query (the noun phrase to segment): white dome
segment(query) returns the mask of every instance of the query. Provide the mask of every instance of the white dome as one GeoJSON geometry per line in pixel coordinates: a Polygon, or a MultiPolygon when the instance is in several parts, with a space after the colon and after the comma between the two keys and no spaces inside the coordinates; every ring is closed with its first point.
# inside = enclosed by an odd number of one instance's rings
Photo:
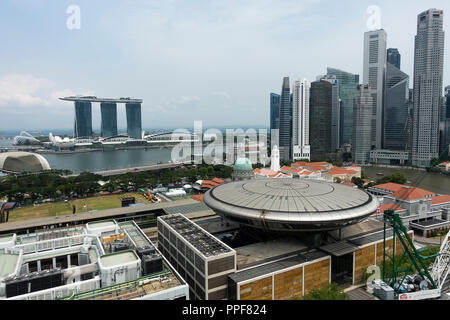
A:
{"type": "Polygon", "coordinates": [[[8,152],[4,153],[0,153],[0,170],[8,172],[38,172],[46,170],[51,170],[50,166],[47,160],[42,156],[38,154],[25,152],[8,152]]]}

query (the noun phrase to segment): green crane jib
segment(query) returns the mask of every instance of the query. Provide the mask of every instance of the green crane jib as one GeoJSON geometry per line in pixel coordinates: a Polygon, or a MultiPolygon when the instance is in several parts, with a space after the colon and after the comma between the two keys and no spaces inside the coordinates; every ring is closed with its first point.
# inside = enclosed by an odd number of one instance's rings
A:
{"type": "Polygon", "coordinates": [[[407,275],[410,275],[413,265],[423,279],[427,279],[431,285],[431,289],[438,289],[437,285],[429,272],[427,267],[424,262],[425,259],[436,257],[440,254],[436,254],[427,256],[420,255],[424,250],[417,250],[407,232],[406,228],[403,224],[399,215],[393,210],[386,210],[384,213],[384,238],[383,261],[383,281],[394,289],[395,298],[400,295],[400,287],[397,283],[403,283],[407,275]],[[393,235],[392,256],[387,253],[386,246],[386,232],[387,226],[392,227],[393,231],[393,235]],[[400,258],[397,261],[396,252],[396,238],[398,238],[404,250],[400,258]],[[408,269],[402,270],[399,267],[406,256],[411,263],[408,269]],[[387,274],[386,266],[388,262],[386,258],[390,258],[392,266],[392,274],[387,274]],[[403,274],[403,278],[398,282],[399,277],[403,274]]]}

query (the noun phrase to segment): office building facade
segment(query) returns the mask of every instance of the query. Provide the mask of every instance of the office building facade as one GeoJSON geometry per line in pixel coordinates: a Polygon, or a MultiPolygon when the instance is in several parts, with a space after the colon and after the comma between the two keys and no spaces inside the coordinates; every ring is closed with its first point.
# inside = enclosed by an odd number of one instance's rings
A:
{"type": "Polygon", "coordinates": [[[386,88],[384,136],[384,149],[393,150],[398,150],[403,151],[407,150],[408,141],[409,111],[409,76],[400,70],[392,64],[387,64],[386,81],[386,88]]]}
{"type": "Polygon", "coordinates": [[[275,130],[279,129],[280,115],[280,101],[281,97],[279,94],[271,93],[270,96],[270,130],[275,130]]]}
{"type": "Polygon", "coordinates": [[[101,112],[101,136],[105,138],[108,137],[112,137],[117,135],[118,134],[117,125],[117,104],[115,103],[102,103],[100,104],[101,112]]]}
{"type": "Polygon", "coordinates": [[[401,55],[398,50],[399,49],[393,48],[389,48],[387,51],[387,62],[393,65],[398,69],[401,69],[401,55]]]}
{"type": "Polygon", "coordinates": [[[127,103],[126,106],[127,128],[127,132],[129,136],[135,139],[142,139],[142,131],[141,108],[141,104],[135,103],[127,103]]]}
{"type": "Polygon", "coordinates": [[[318,81],[312,82],[310,92],[310,134],[311,156],[312,159],[319,159],[324,158],[328,154],[336,151],[338,144],[339,130],[339,124],[335,122],[338,118],[339,102],[337,81],[335,77],[325,78],[319,77],[318,81]]]}
{"type": "Polygon", "coordinates": [[[352,154],[353,161],[358,164],[367,164],[369,161],[370,153],[371,149],[372,129],[373,92],[369,84],[365,84],[358,86],[357,95],[354,102],[353,121],[353,131],[352,154]]]}
{"type": "Polygon", "coordinates": [[[343,147],[343,144],[348,144],[352,142],[353,124],[353,110],[354,100],[356,96],[357,91],[357,87],[359,84],[359,75],[354,74],[343,71],[338,69],[332,68],[327,68],[327,75],[331,75],[335,76],[338,82],[339,86],[340,110],[340,122],[339,135],[339,147],[343,147]]]}
{"type": "Polygon", "coordinates": [[[380,149],[383,147],[384,119],[385,82],[387,58],[387,33],[382,29],[379,30],[366,32],[364,36],[364,69],[363,82],[370,84],[372,92],[373,101],[372,122],[372,143],[373,148],[380,149]]]}
{"type": "Polygon", "coordinates": [[[292,125],[291,106],[290,81],[288,76],[283,79],[282,90],[280,100],[280,109],[279,132],[279,143],[280,155],[281,159],[287,160],[291,159],[292,135],[292,125]]]}
{"type": "Polygon", "coordinates": [[[309,136],[310,130],[310,83],[306,80],[298,80],[294,82],[292,104],[292,126],[293,160],[299,160],[306,159],[310,160],[310,140],[309,136]]]}
{"type": "Polygon", "coordinates": [[[92,104],[89,102],[76,101],[75,104],[75,109],[74,132],[74,138],[84,138],[91,137],[93,132],[92,131],[92,104]]]}
{"type": "Polygon", "coordinates": [[[431,160],[439,156],[439,115],[441,107],[443,83],[444,44],[443,17],[443,10],[431,9],[418,15],[417,26],[417,34],[415,38],[414,81],[414,97],[413,140],[412,161],[413,165],[424,167],[429,165],[431,160]]]}

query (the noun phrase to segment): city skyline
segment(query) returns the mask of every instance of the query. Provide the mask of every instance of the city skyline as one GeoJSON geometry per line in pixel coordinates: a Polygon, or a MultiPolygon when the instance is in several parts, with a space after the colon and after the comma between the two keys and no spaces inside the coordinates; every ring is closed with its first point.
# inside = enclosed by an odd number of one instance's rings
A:
{"type": "MultiPolygon", "coordinates": [[[[68,30],[65,25],[69,2],[63,1],[55,5],[44,2],[20,1],[5,1],[0,4],[0,12],[9,12],[1,18],[0,25],[5,32],[5,43],[17,49],[0,53],[0,115],[10,119],[3,129],[20,129],[69,128],[73,126],[73,106],[69,103],[55,102],[58,96],[77,94],[94,94],[100,96],[119,96],[123,93],[143,97],[142,122],[143,128],[180,127],[191,127],[194,120],[203,120],[207,126],[247,125],[268,126],[267,94],[279,91],[279,79],[283,77],[314,79],[317,75],[325,73],[328,66],[363,76],[363,38],[367,28],[367,6],[378,5],[381,10],[381,26],[388,34],[388,48],[398,48],[402,56],[402,70],[412,78],[416,18],[418,13],[434,7],[447,11],[450,5],[443,1],[431,1],[425,5],[419,1],[410,1],[407,7],[385,1],[352,3],[349,9],[331,2],[327,6],[330,11],[323,12],[324,1],[298,1],[235,3],[231,6],[221,2],[206,4],[201,1],[187,5],[174,2],[145,1],[109,4],[99,1],[94,4],[86,1],[78,1],[81,11],[81,30],[68,30]],[[212,15],[209,19],[200,12],[199,6],[212,15]],[[102,12],[101,18],[93,14],[97,9],[102,12]],[[326,26],[333,25],[333,30],[321,26],[325,20],[326,26]],[[234,41],[227,38],[228,34],[234,34],[234,41]],[[332,44],[336,45],[332,52],[328,49],[332,44]],[[304,43],[308,43],[308,50],[304,50],[304,43]],[[243,32],[238,36],[234,33],[239,30],[243,32]],[[268,13],[259,18],[258,13],[268,13]],[[120,15],[120,23],[114,23],[120,15]],[[126,26],[130,19],[134,22],[126,26]]],[[[100,131],[100,111],[93,107],[93,131],[100,131]]],[[[125,110],[118,110],[119,128],[124,128],[125,110]]],[[[444,86],[450,85],[449,74],[444,73],[444,86]]],[[[444,30],[448,32],[448,26],[444,23],[444,30]]],[[[449,61],[446,55],[444,65],[449,61]]]]}

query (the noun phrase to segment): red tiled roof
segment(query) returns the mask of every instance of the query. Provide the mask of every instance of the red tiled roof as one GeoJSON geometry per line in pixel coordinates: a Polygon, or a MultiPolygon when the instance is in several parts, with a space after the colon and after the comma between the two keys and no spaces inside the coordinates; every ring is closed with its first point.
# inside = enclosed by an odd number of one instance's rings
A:
{"type": "Polygon", "coordinates": [[[203,199],[204,195],[202,194],[198,194],[200,195],[192,195],[191,198],[197,201],[202,202],[203,202],[203,199]]]}
{"type": "Polygon", "coordinates": [[[353,187],[356,187],[356,184],[353,183],[348,181],[344,181],[346,182],[342,182],[341,184],[353,187]]]}
{"type": "Polygon", "coordinates": [[[386,184],[382,184],[374,186],[374,188],[377,188],[386,190],[390,191],[395,192],[404,187],[402,186],[404,185],[393,183],[384,183],[386,184]]]}
{"type": "Polygon", "coordinates": [[[280,171],[286,171],[294,173],[299,173],[300,171],[291,167],[285,166],[283,166],[280,171]]]}
{"type": "Polygon", "coordinates": [[[406,200],[416,200],[425,198],[427,196],[435,194],[434,192],[433,192],[418,188],[408,187],[403,186],[403,187],[398,190],[392,194],[392,198],[393,197],[406,200]]]}
{"type": "Polygon", "coordinates": [[[384,204],[380,206],[380,213],[383,214],[386,210],[391,209],[395,210],[393,211],[398,211],[405,210],[396,204],[394,203],[390,203],[388,204],[384,204]]]}
{"type": "Polygon", "coordinates": [[[211,181],[221,184],[225,183],[224,182],[224,180],[218,178],[215,178],[211,181]]]}
{"type": "Polygon", "coordinates": [[[353,170],[349,170],[338,167],[332,167],[330,171],[327,173],[330,175],[348,174],[357,174],[358,172],[353,170]]]}
{"type": "Polygon", "coordinates": [[[450,203],[450,195],[440,195],[442,196],[432,197],[431,200],[431,204],[433,205],[445,203],[450,203]]]}

